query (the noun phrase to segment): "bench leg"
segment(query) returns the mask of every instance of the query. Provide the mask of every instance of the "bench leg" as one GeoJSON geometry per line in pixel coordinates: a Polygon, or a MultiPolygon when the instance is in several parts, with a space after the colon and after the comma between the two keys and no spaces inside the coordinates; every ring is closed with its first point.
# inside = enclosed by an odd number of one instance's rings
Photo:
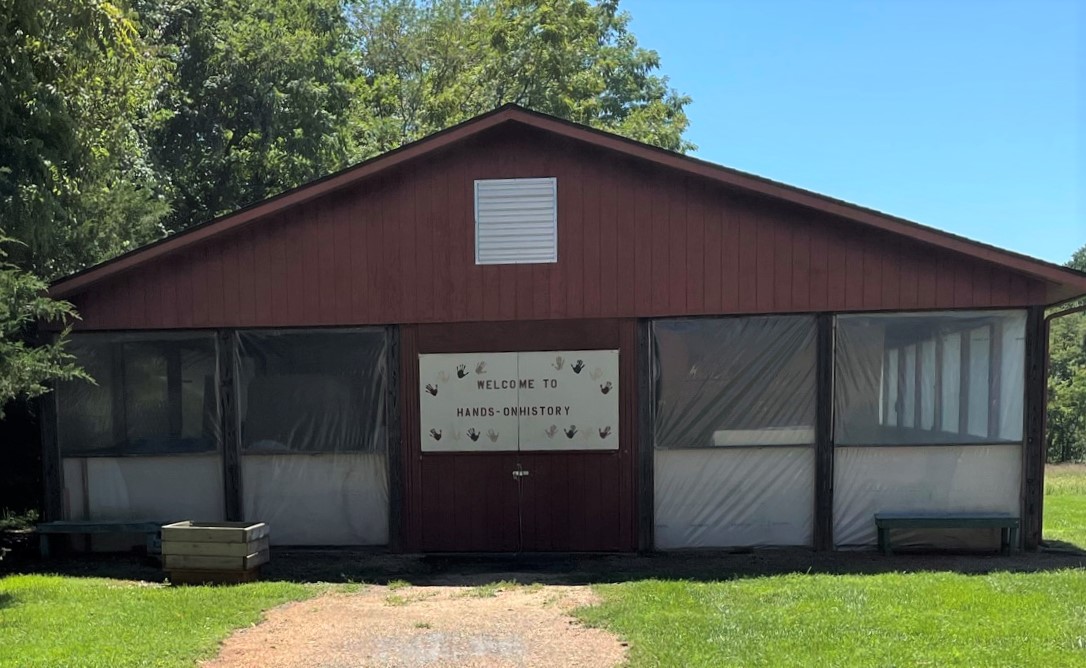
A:
{"type": "Polygon", "coordinates": [[[889,529],[881,527],[877,529],[877,535],[878,549],[885,555],[891,555],[892,553],[889,536],[889,529]]]}
{"type": "Polygon", "coordinates": [[[49,534],[39,534],[39,543],[40,555],[42,559],[46,559],[50,557],[50,546],[49,542],[50,538],[49,534]]]}

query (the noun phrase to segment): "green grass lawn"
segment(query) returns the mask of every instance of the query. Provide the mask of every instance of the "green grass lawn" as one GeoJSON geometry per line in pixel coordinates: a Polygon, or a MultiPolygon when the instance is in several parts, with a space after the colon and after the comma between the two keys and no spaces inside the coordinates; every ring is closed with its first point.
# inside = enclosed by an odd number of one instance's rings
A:
{"type": "Polygon", "coordinates": [[[578,612],[587,622],[613,630],[630,640],[632,666],[1075,666],[1086,665],[1086,575],[1079,570],[1029,574],[998,573],[982,576],[936,573],[861,575],[788,575],[719,582],[649,581],[599,586],[604,604],[578,612]]]}
{"type": "MultiPolygon", "coordinates": [[[[599,586],[603,605],[578,611],[586,622],[616,631],[631,642],[631,665],[642,666],[1086,666],[1086,572],[1078,569],[1043,573],[997,573],[986,575],[943,573],[896,573],[872,575],[786,575],[704,583],[660,580],[599,586]]],[[[1046,469],[1045,537],[1086,547],[1086,466],[1059,466],[1046,469]]]]}
{"type": "Polygon", "coordinates": [[[224,587],[173,587],[127,581],[42,575],[15,575],[0,579],[0,666],[18,668],[56,667],[117,668],[133,666],[182,667],[191,668],[197,660],[214,656],[219,643],[233,629],[255,623],[263,610],[281,603],[310,596],[318,591],[315,587],[285,583],[258,583],[224,587]]]}
{"type": "Polygon", "coordinates": [[[1061,465],[1047,467],[1045,475],[1044,523],[1044,538],[1071,543],[1086,550],[1086,465],[1061,465]]]}
{"type": "MultiPolygon", "coordinates": [[[[1086,571],[1066,570],[1050,572],[967,575],[952,573],[893,573],[873,575],[782,575],[709,582],[649,580],[599,586],[603,604],[577,612],[586,622],[613,630],[631,641],[631,665],[637,666],[1086,666],[1086,571]]],[[[215,654],[219,643],[234,629],[254,623],[270,606],[315,595],[328,587],[274,582],[224,587],[172,587],[132,581],[40,575],[16,575],[0,578],[0,668],[168,666],[188,667],[215,654]]],[[[1045,537],[1086,547],[1086,466],[1049,467],[1046,473],[1045,537]]],[[[479,587],[476,595],[490,595],[489,588],[479,587]]]]}

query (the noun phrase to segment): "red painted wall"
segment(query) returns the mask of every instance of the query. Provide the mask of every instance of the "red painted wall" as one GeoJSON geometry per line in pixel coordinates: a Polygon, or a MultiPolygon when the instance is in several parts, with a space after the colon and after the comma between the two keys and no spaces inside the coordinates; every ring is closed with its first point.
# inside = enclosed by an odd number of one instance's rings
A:
{"type": "Polygon", "coordinates": [[[884,310],[1021,306],[1045,302],[1046,283],[989,264],[826,215],[730,192],[724,186],[670,172],[519,126],[503,127],[357,186],[292,209],[94,285],[72,298],[82,315],[81,329],[230,327],[409,323],[820,311],[884,310]],[[475,266],[474,262],[473,179],[556,176],[558,180],[559,262],[546,265],[475,266]]]}

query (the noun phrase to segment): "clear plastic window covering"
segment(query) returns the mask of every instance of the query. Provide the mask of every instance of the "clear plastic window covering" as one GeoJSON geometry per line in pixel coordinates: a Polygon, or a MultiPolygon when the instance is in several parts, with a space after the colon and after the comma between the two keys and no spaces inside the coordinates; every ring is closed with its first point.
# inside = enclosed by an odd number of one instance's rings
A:
{"type": "MultiPolygon", "coordinates": [[[[875,512],[1019,512],[1022,446],[1016,445],[949,445],[937,447],[857,447],[841,448],[835,453],[834,474],[834,540],[839,548],[875,546],[876,541],[875,512]]],[[[949,548],[991,549],[998,546],[999,530],[918,530],[894,530],[893,541],[895,546],[933,546],[949,548]]]]}
{"type": "Polygon", "coordinates": [[[320,452],[372,452],[385,450],[385,403],[387,391],[386,335],[383,329],[347,330],[250,331],[238,333],[238,400],[241,423],[241,442],[243,451],[311,453],[320,452]]]}
{"type": "Polygon", "coordinates": [[[804,316],[658,320],[652,324],[655,350],[655,446],[662,449],[749,446],[779,446],[813,444],[816,407],[816,319],[804,316]]]}
{"type": "Polygon", "coordinates": [[[62,453],[67,456],[150,455],[209,452],[218,450],[221,438],[215,334],[211,333],[172,332],[168,333],[101,333],[73,335],[69,349],[95,382],[77,380],[60,383],[57,389],[58,409],[58,439],[62,453]]]}
{"type": "Polygon", "coordinates": [[[1020,311],[956,312],[913,314],[844,315],[837,317],[835,393],[835,442],[839,445],[897,445],[1014,443],[1022,441],[1025,339],[1025,313],[1020,311]]]}
{"type": "Polygon", "coordinates": [[[793,546],[812,545],[814,521],[815,448],[803,447],[743,448],[660,449],[655,451],[654,475],[655,503],[655,546],[660,549],[793,546]]]}

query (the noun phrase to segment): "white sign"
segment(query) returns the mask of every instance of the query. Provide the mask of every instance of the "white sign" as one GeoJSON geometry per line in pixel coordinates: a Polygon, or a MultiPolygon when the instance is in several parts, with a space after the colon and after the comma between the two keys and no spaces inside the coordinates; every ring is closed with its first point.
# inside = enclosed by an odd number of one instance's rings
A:
{"type": "Polygon", "coordinates": [[[618,449],[618,350],[582,350],[575,351],[503,353],[428,354],[419,356],[421,441],[423,451],[599,450],[618,449]]]}

